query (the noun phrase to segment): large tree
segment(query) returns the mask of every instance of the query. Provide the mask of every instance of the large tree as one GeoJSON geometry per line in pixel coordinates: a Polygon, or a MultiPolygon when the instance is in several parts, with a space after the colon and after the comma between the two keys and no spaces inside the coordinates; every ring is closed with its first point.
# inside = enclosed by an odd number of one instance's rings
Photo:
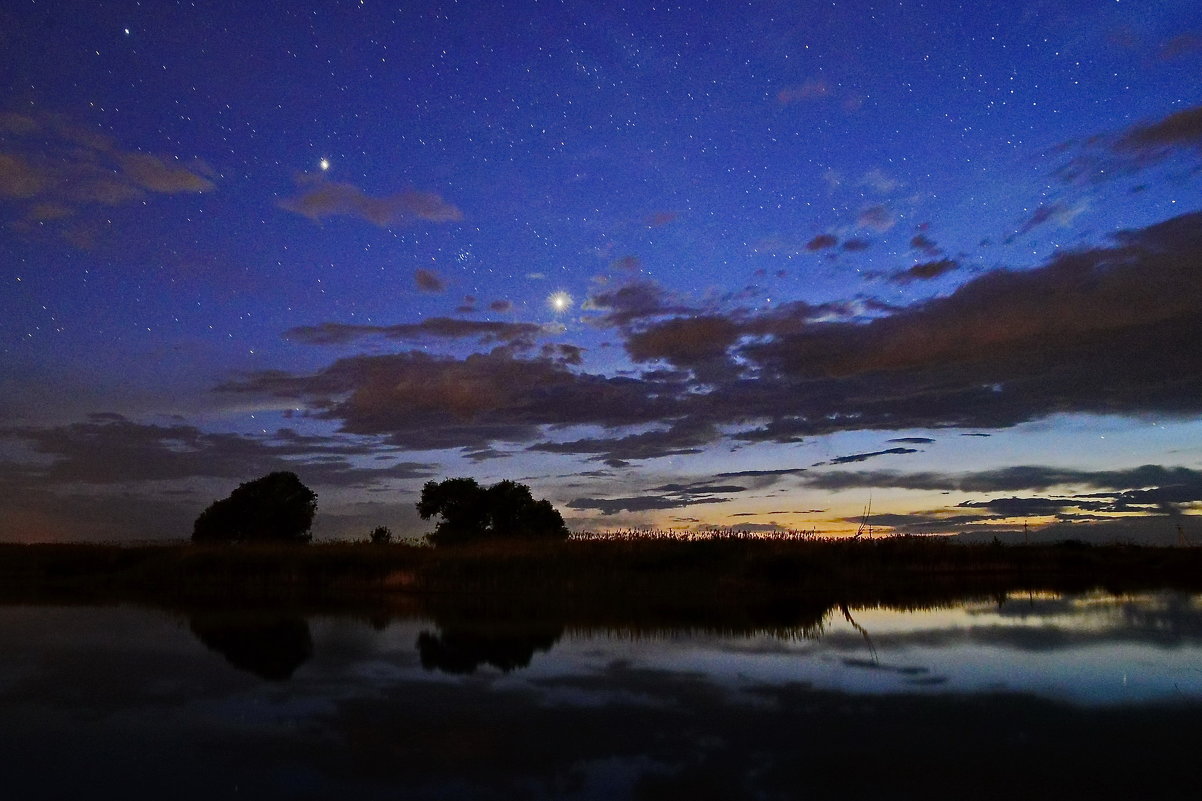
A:
{"type": "Polygon", "coordinates": [[[430,541],[437,545],[455,544],[482,539],[516,538],[565,539],[569,533],[559,512],[546,499],[534,501],[529,487],[507,479],[484,489],[473,478],[452,478],[439,482],[430,481],[425,484],[416,507],[422,519],[441,516],[430,541]]]}
{"type": "Polygon", "coordinates": [[[310,541],[310,530],[316,510],[316,494],[301,482],[295,473],[281,471],[272,473],[250,482],[243,483],[226,498],[213,503],[201,513],[195,522],[192,537],[193,542],[273,541],[280,542],[303,543],[310,541]]]}

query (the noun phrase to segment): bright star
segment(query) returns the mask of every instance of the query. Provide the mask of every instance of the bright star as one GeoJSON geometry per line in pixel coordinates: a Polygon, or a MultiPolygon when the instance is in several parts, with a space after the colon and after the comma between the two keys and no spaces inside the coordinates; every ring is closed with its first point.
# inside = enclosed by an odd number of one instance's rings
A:
{"type": "Polygon", "coordinates": [[[322,158],[319,162],[319,166],[322,171],[328,171],[330,167],[330,163],[328,159],[322,158]]]}
{"type": "Polygon", "coordinates": [[[573,299],[566,291],[558,291],[551,294],[548,298],[547,302],[556,313],[562,313],[568,310],[573,304],[573,299]]]}

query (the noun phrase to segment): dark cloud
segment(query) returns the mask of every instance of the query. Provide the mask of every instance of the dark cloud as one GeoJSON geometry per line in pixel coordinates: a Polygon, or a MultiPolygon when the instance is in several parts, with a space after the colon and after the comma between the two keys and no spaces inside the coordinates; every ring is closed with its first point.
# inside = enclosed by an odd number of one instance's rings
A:
{"type": "Polygon", "coordinates": [[[673,483],[652,488],[649,491],[684,495],[732,494],[747,491],[746,487],[739,485],[716,485],[705,482],[692,482],[694,483],[682,484],[673,483]]]}
{"type": "Polygon", "coordinates": [[[1159,51],[1159,56],[1165,60],[1172,60],[1198,52],[1202,52],[1202,32],[1188,32],[1177,35],[1163,44],[1159,51]]]}
{"type": "Polygon", "coordinates": [[[938,255],[941,251],[935,241],[931,239],[923,233],[919,233],[912,237],[910,241],[910,248],[922,251],[926,255],[933,256],[938,255]]]}
{"type": "Polygon", "coordinates": [[[685,420],[678,422],[668,428],[629,434],[587,438],[563,442],[543,442],[529,446],[529,450],[565,454],[586,454],[611,466],[625,466],[629,461],[696,454],[718,438],[718,431],[710,425],[685,420]]]}
{"type": "Polygon", "coordinates": [[[444,278],[436,272],[428,269],[417,269],[414,274],[414,281],[418,289],[425,292],[438,293],[444,291],[446,287],[446,283],[444,278]]]}
{"type": "Polygon", "coordinates": [[[960,264],[954,260],[945,258],[939,260],[916,264],[905,270],[892,274],[888,279],[894,283],[907,284],[917,280],[932,280],[958,268],[960,264]]]}
{"type": "Polygon", "coordinates": [[[377,336],[391,340],[409,341],[435,338],[446,339],[473,339],[483,344],[501,342],[512,343],[529,341],[545,332],[541,326],[530,323],[511,323],[463,320],[441,317],[432,317],[417,323],[386,326],[324,323],[313,326],[301,326],[288,330],[284,335],[288,340],[313,345],[342,345],[368,337],[377,336]]]}
{"type": "Polygon", "coordinates": [[[930,444],[935,442],[935,439],[927,437],[901,437],[899,438],[892,438],[886,441],[891,443],[912,444],[930,444]]]}
{"type": "Polygon", "coordinates": [[[391,195],[378,197],[367,195],[360,188],[348,183],[327,181],[321,178],[303,180],[301,184],[304,189],[299,195],[279,201],[280,207],[304,216],[316,222],[335,216],[349,216],[358,218],[382,227],[389,227],[411,223],[415,219],[437,222],[455,222],[463,219],[462,211],[436,194],[412,190],[407,190],[391,195]]]}
{"type": "Polygon", "coordinates": [[[196,478],[224,478],[245,480],[258,474],[283,469],[297,471],[305,481],[354,487],[384,479],[408,479],[432,476],[433,465],[405,461],[375,468],[356,467],[353,458],[382,455],[388,451],[377,442],[303,435],[285,428],[259,437],[229,433],[211,433],[183,423],[160,425],[139,423],[114,414],[93,415],[85,422],[53,427],[0,428],[0,436],[20,440],[45,460],[20,467],[26,477],[43,485],[74,484],[100,485],[196,478]]]}
{"type": "Polygon", "coordinates": [[[912,448],[898,447],[887,449],[878,451],[854,454],[834,458],[826,462],[820,462],[812,466],[831,465],[838,465],[861,462],[873,458],[885,455],[900,455],[921,452],[912,448]]]}
{"type": "MultiPolygon", "coordinates": [[[[987,272],[949,294],[900,309],[866,302],[813,306],[798,302],[762,311],[704,312],[675,302],[657,285],[640,282],[590,299],[602,325],[617,326],[631,359],[667,361],[676,369],[648,371],[639,377],[598,375],[579,371],[580,355],[550,350],[522,359],[509,347],[457,359],[417,352],[346,358],[308,376],[266,372],[226,384],[224,391],[283,397],[352,433],[380,435],[408,448],[485,448],[497,442],[533,443],[533,450],[587,455],[610,464],[696,452],[724,438],[746,442],[794,442],[833,431],[1005,427],[1057,413],[1195,415],[1202,411],[1202,215],[1195,212],[1145,229],[1118,233],[1111,245],[1058,254],[1037,268],[987,272]],[[549,431],[579,425],[605,429],[600,435],[550,440],[549,431]]],[[[482,336],[495,330],[457,321],[453,332],[482,336]]],[[[364,330],[321,330],[312,336],[360,335],[364,330]]],[[[521,329],[496,328],[496,337],[516,334],[521,329]]]]}
{"type": "Polygon", "coordinates": [[[265,371],[221,386],[223,392],[282,398],[307,403],[317,417],[341,421],[344,432],[386,435],[395,443],[411,449],[485,447],[496,441],[522,442],[538,439],[543,426],[600,425],[612,428],[653,423],[679,416],[680,410],[673,398],[657,397],[642,380],[575,373],[560,359],[516,357],[504,348],[459,359],[431,355],[420,351],[340,359],[327,368],[307,376],[265,371]]]}
{"type": "Polygon", "coordinates": [[[591,323],[600,327],[612,327],[625,328],[636,322],[677,314],[687,314],[695,311],[692,307],[676,302],[661,285],[648,281],[639,281],[626,284],[617,288],[593,294],[582,305],[582,310],[602,312],[599,317],[590,318],[591,323]]]}
{"type": "Polygon", "coordinates": [[[870,241],[859,238],[851,238],[844,241],[840,246],[842,250],[850,252],[856,252],[868,249],[871,245],[870,241]]]}
{"type": "Polygon", "coordinates": [[[1142,153],[1156,153],[1165,149],[1183,147],[1202,150],[1202,106],[1196,106],[1169,115],[1157,121],[1134,126],[1118,139],[1115,146],[1118,151],[1142,153]]]}
{"type": "Polygon", "coordinates": [[[992,499],[983,501],[965,502],[958,504],[958,508],[978,508],[985,509],[1001,518],[1033,517],[1055,515],[1078,505],[1069,499],[1031,498],[1008,497],[992,499]]]}
{"type": "Polygon", "coordinates": [[[889,471],[811,473],[801,478],[804,485],[818,489],[888,488],[981,493],[1083,489],[1093,489],[1099,492],[1063,495],[1053,498],[1008,498],[965,501],[959,505],[963,508],[984,508],[1001,517],[1052,514],[1067,518],[1067,509],[1104,513],[1129,512],[1176,514],[1182,507],[1202,501],[1202,472],[1188,468],[1145,465],[1136,468],[1111,471],[1088,471],[1038,466],[1018,466],[996,470],[954,474],[928,472],[904,473],[889,471]]]}
{"type": "Polygon", "coordinates": [[[714,315],[671,319],[626,337],[625,348],[635,362],[664,359],[681,366],[693,366],[705,361],[723,357],[726,351],[739,338],[740,330],[738,324],[727,317],[714,315]]]}
{"type": "Polygon", "coordinates": [[[1020,234],[1024,234],[1054,218],[1062,212],[1064,207],[1061,204],[1055,203],[1039,206],[1027,220],[1023,223],[1018,232],[1020,234]]]}
{"type": "Polygon", "coordinates": [[[808,468],[783,468],[785,469],[763,470],[751,470],[717,473],[714,477],[723,478],[734,478],[747,477],[751,478],[770,477],[781,477],[801,474],[806,472],[808,468]]]}
{"type": "Polygon", "coordinates": [[[1082,143],[1067,143],[1060,149],[1071,154],[1067,161],[1056,168],[1052,173],[1066,184],[1100,184],[1121,176],[1128,176],[1183,151],[1202,156],[1202,105],[1175,112],[1158,120],[1137,124],[1116,135],[1093,137],[1082,143]]]}
{"type": "Polygon", "coordinates": [[[505,300],[495,300],[489,303],[489,309],[494,312],[501,313],[507,313],[513,310],[513,305],[511,301],[505,300]]]}
{"type": "Polygon", "coordinates": [[[565,505],[569,508],[583,510],[595,510],[606,516],[624,512],[641,512],[668,509],[680,508],[696,504],[711,504],[728,502],[726,498],[659,496],[639,495],[641,496],[606,499],[578,497],[565,505]]]}
{"type": "Polygon", "coordinates": [[[830,248],[835,246],[838,242],[837,236],[829,234],[821,234],[814,237],[806,243],[805,248],[808,251],[816,251],[830,248]]]}
{"type": "Polygon", "coordinates": [[[777,406],[782,412],[795,411],[821,429],[838,415],[854,416],[855,427],[1002,427],[1058,411],[1193,414],[1202,408],[1202,216],[1195,213],[1115,236],[1115,245],[1056,255],[1041,267],[1023,271],[994,271],[970,281],[948,297],[936,298],[862,324],[838,322],[814,325],[741,347],[738,354],[761,366],[760,386],[797,386],[793,402],[777,406]]]}

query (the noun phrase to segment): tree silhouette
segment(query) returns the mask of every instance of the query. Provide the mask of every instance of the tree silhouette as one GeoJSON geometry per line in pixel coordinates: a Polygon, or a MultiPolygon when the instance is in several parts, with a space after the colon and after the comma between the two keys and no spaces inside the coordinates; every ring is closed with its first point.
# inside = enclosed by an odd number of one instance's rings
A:
{"type": "Polygon", "coordinates": [[[274,472],[258,479],[242,484],[226,498],[214,502],[198,516],[191,539],[195,542],[273,541],[281,542],[304,543],[310,541],[310,529],[316,510],[316,494],[301,482],[295,474],[290,472],[274,472]]]}
{"type": "Polygon", "coordinates": [[[438,482],[426,482],[416,508],[423,520],[438,516],[442,517],[430,539],[436,545],[450,545],[482,539],[522,538],[563,539],[569,535],[560,513],[546,500],[534,500],[527,486],[506,479],[485,489],[472,478],[453,478],[438,482]]]}

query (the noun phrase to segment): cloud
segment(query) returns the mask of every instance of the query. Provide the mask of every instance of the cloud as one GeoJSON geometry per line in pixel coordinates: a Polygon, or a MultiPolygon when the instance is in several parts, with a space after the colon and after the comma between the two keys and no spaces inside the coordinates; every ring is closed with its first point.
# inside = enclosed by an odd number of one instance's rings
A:
{"type": "Polygon", "coordinates": [[[641,496],[604,499],[583,497],[574,499],[566,504],[568,508],[580,510],[596,510],[607,516],[623,512],[640,512],[680,508],[698,504],[726,503],[729,499],[721,498],[682,498],[670,496],[658,496],[640,495],[641,496]]]}
{"type": "Polygon", "coordinates": [[[1114,237],[1115,245],[1058,254],[1039,267],[1022,271],[993,271],[966,283],[949,296],[933,299],[862,324],[834,322],[775,335],[774,340],[740,346],[737,354],[759,365],[779,386],[794,382],[805,391],[791,405],[812,420],[852,414],[858,427],[1002,427],[1057,411],[1192,414],[1202,409],[1202,287],[1198,265],[1202,263],[1202,214],[1194,213],[1114,237]]]}
{"type": "Polygon", "coordinates": [[[514,307],[512,302],[508,300],[495,300],[489,303],[489,309],[494,312],[501,313],[507,313],[512,311],[514,307]]]}
{"type": "Polygon", "coordinates": [[[626,337],[625,346],[630,357],[637,362],[659,359],[667,359],[675,364],[694,366],[706,361],[724,357],[726,351],[740,335],[740,326],[727,317],[716,315],[673,318],[626,337]]]}
{"type": "Polygon", "coordinates": [[[867,207],[861,211],[857,219],[858,225],[862,228],[869,228],[879,232],[886,232],[896,224],[896,217],[889,208],[881,204],[876,204],[867,207]]]}
{"type": "Polygon", "coordinates": [[[149,154],[139,153],[118,154],[118,159],[125,172],[134,183],[150,191],[167,194],[208,192],[214,188],[212,181],[183,166],[149,154]]]}
{"type": "Polygon", "coordinates": [[[1001,518],[1034,517],[1056,515],[1068,509],[1077,507],[1080,505],[1069,499],[1029,498],[1008,497],[992,499],[984,501],[964,502],[957,505],[958,508],[975,508],[984,509],[1001,518]]]}
{"type": "Polygon", "coordinates": [[[814,237],[806,243],[805,247],[807,251],[816,251],[834,247],[838,242],[837,236],[829,234],[821,234],[814,237]]]}
{"type": "Polygon", "coordinates": [[[645,223],[647,226],[652,228],[665,226],[675,221],[679,217],[678,213],[670,211],[659,211],[647,216],[645,223]]]}
{"type": "Polygon", "coordinates": [[[879,168],[874,168],[865,172],[858,184],[860,186],[865,186],[870,188],[882,195],[886,195],[892,192],[901,186],[901,182],[890,176],[879,168]]]}
{"type": "Polygon", "coordinates": [[[888,280],[894,283],[907,284],[917,280],[932,280],[958,268],[959,262],[946,258],[932,261],[916,264],[905,270],[890,275],[888,280]]]}
{"type": "MultiPolygon", "coordinates": [[[[1082,143],[1070,142],[1061,146],[1059,151],[1071,153],[1070,157],[1053,171],[1053,175],[1066,184],[1096,184],[1134,173],[1183,152],[1202,156],[1202,106],[1193,106],[1170,114],[1158,120],[1136,124],[1116,135],[1092,137],[1082,143]]],[[[1081,209],[1068,211],[1074,215],[1081,209]]]]}
{"type": "Polygon", "coordinates": [[[798,475],[806,472],[808,468],[783,468],[785,469],[761,470],[749,470],[717,473],[714,477],[723,478],[739,478],[746,477],[750,478],[773,477],[781,477],[793,475],[798,475]]]}
{"type": "Polygon", "coordinates": [[[45,113],[6,113],[0,116],[0,197],[13,200],[20,216],[11,224],[16,231],[33,231],[36,224],[83,216],[85,221],[57,231],[65,238],[85,245],[91,238],[81,233],[99,217],[102,207],[125,206],[147,200],[149,194],[184,194],[208,192],[214,190],[213,171],[199,159],[185,162],[178,158],[122,149],[113,139],[77,126],[67,116],[45,113]]]}
{"type": "Polygon", "coordinates": [[[811,472],[800,478],[803,484],[816,489],[837,490],[865,488],[886,488],[928,491],[952,491],[968,493],[998,493],[1003,492],[1094,489],[1101,493],[1077,493],[1069,497],[1086,504],[1098,499],[1111,499],[1110,510],[1117,504],[1155,506],[1169,503],[1178,504],[1202,500],[1202,472],[1188,468],[1147,465],[1129,469],[1108,471],[1077,470],[1035,465],[1023,465],[993,470],[960,473],[873,471],[811,472]]]}
{"type": "Polygon", "coordinates": [[[1127,152],[1156,154],[1164,150],[1179,147],[1192,148],[1202,151],[1202,106],[1196,106],[1169,115],[1155,122],[1139,124],[1131,128],[1117,140],[1115,147],[1118,151],[1127,152]]]}
{"type": "Polygon", "coordinates": [[[692,307],[676,302],[661,285],[650,281],[635,281],[610,290],[595,293],[589,296],[582,305],[582,311],[601,312],[600,316],[589,318],[590,323],[598,327],[627,327],[634,323],[648,319],[676,314],[687,314],[695,311],[692,307]]]}
{"type": "Polygon", "coordinates": [[[631,461],[697,454],[718,438],[718,432],[713,426],[703,423],[684,420],[675,423],[667,428],[635,433],[585,438],[561,442],[542,442],[529,446],[528,450],[564,454],[585,454],[594,459],[616,467],[624,466],[631,461]]]}
{"type": "Polygon", "coordinates": [[[444,291],[446,287],[446,283],[442,276],[432,270],[424,269],[417,269],[414,274],[414,280],[418,289],[425,292],[438,293],[444,291]]]}
{"type": "Polygon", "coordinates": [[[892,438],[886,441],[891,443],[912,444],[930,444],[935,442],[935,439],[927,437],[900,437],[898,438],[892,438]]]}
{"type": "Polygon", "coordinates": [[[516,358],[510,349],[502,348],[457,359],[414,351],[386,355],[345,357],[310,376],[267,371],[229,382],[218,388],[223,392],[284,399],[308,404],[318,418],[341,421],[343,432],[386,435],[393,444],[413,449],[484,448],[495,442],[528,442],[540,438],[543,426],[600,425],[613,428],[658,422],[681,414],[673,398],[655,396],[648,387],[667,388],[635,379],[575,373],[561,358],[516,358]]]}
{"type": "Polygon", "coordinates": [[[848,252],[857,252],[865,250],[869,248],[872,244],[867,240],[856,238],[852,238],[844,241],[841,246],[841,249],[848,252]]]}
{"type": "Polygon", "coordinates": [[[412,190],[407,190],[387,196],[369,196],[351,183],[335,182],[317,178],[304,180],[301,185],[307,187],[298,196],[281,200],[278,205],[282,208],[302,215],[316,222],[335,216],[349,216],[361,219],[381,227],[390,227],[409,224],[415,219],[444,223],[462,220],[464,216],[459,209],[436,194],[412,190]]]}
{"type": "Polygon", "coordinates": [[[32,166],[24,158],[17,154],[0,153],[0,196],[19,199],[33,198],[43,192],[48,183],[47,176],[32,166]]]}
{"type": "Polygon", "coordinates": [[[1178,35],[1169,40],[1162,45],[1159,51],[1160,58],[1164,60],[1172,60],[1198,52],[1202,52],[1202,32],[1187,32],[1178,35]]]}
{"type": "Polygon", "coordinates": [[[884,455],[900,455],[921,452],[916,449],[903,447],[896,447],[879,451],[853,454],[845,456],[837,457],[826,462],[820,462],[812,466],[833,465],[838,465],[861,462],[873,458],[884,455]]]}
{"type": "MultiPolygon", "coordinates": [[[[634,284],[589,298],[596,325],[616,326],[631,359],[642,362],[665,361],[674,369],[652,369],[637,376],[592,374],[581,369],[582,354],[550,349],[526,358],[507,345],[460,359],[417,352],[345,358],[311,374],[258,373],[225,383],[224,391],[285,399],[354,433],[384,436],[400,448],[483,448],[502,442],[527,444],[532,450],[585,456],[611,464],[698,452],[720,441],[788,443],[842,430],[996,429],[1062,412],[1188,416],[1202,413],[1202,215],[1194,213],[1142,229],[1117,233],[1108,245],[1057,254],[1037,267],[982,273],[950,294],[898,308],[865,302],[814,306],[799,302],[759,311],[740,308],[700,313],[649,282],[634,284]],[[580,437],[574,426],[603,428],[580,437]]],[[[435,333],[431,323],[400,327],[315,328],[309,339],[395,334],[401,338],[435,333]]],[[[450,321],[441,335],[516,336],[528,329],[475,327],[466,321],[450,321]]]]}
{"type": "Polygon", "coordinates": [[[910,247],[920,251],[929,256],[934,256],[942,252],[935,241],[931,239],[923,233],[919,233],[912,237],[910,241],[910,247]]]}
{"type": "Polygon", "coordinates": [[[340,345],[375,336],[391,340],[408,341],[434,338],[445,339],[473,339],[482,344],[501,342],[510,343],[528,342],[541,334],[546,333],[542,326],[531,323],[513,323],[463,320],[443,317],[426,318],[419,323],[399,324],[388,326],[343,324],[329,322],[311,326],[302,326],[287,330],[284,335],[288,340],[311,345],[340,345]]]}
{"type": "Polygon", "coordinates": [[[383,455],[379,443],[301,435],[290,429],[281,429],[270,435],[255,436],[227,433],[212,433],[181,423],[162,425],[139,423],[115,414],[92,415],[84,422],[52,427],[0,428],[0,437],[24,441],[35,454],[49,458],[21,467],[29,479],[43,486],[81,484],[99,485],[201,478],[243,479],[280,469],[295,470],[307,481],[344,486],[359,485],[385,479],[405,479],[432,476],[431,465],[404,461],[375,469],[354,466],[353,457],[383,455]]]}
{"type": "Polygon", "coordinates": [[[831,94],[832,88],[828,81],[822,78],[812,78],[806,80],[803,84],[787,86],[779,90],[776,97],[778,103],[782,105],[788,105],[804,101],[826,97],[831,94]]]}

